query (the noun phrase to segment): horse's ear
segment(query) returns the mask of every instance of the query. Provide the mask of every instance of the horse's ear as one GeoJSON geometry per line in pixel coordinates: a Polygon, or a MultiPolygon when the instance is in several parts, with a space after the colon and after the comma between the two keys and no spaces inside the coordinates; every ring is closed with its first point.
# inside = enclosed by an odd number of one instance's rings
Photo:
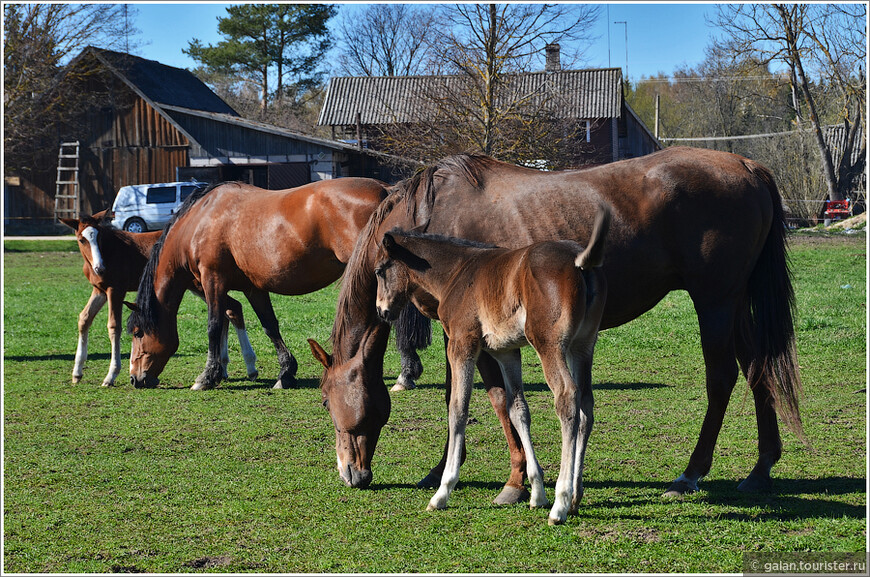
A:
{"type": "Polygon", "coordinates": [[[329,354],[313,339],[307,339],[314,357],[327,369],[333,364],[333,357],[329,354]]]}
{"type": "Polygon", "coordinates": [[[63,218],[60,219],[60,221],[67,226],[77,231],[79,226],[79,220],[75,219],[63,218]]]}
{"type": "Polygon", "coordinates": [[[126,301],[123,301],[123,303],[126,307],[135,312],[141,312],[141,311],[137,304],[126,301]]]}

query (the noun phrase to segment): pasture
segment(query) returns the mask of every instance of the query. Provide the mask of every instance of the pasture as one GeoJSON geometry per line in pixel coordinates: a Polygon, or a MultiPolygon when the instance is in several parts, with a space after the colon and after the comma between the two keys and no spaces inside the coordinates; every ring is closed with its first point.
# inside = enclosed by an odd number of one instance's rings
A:
{"type": "MultiPolygon", "coordinates": [[[[211,392],[187,390],[206,363],[206,305],[188,294],[179,313],[181,348],[166,367],[157,390],[135,390],[125,382],[130,337],[123,338],[124,371],[115,388],[100,388],[110,352],[103,311],[92,327],[89,359],[82,384],[71,385],[77,317],[90,292],[74,243],[6,242],[4,256],[4,572],[742,572],[744,553],[799,551],[866,551],[866,236],[793,234],[790,254],[798,303],[796,330],[804,388],[802,415],[810,445],[784,430],[783,458],[774,469],[774,493],[746,496],[735,489],[756,461],[756,428],[753,402],[742,377],[732,396],[710,475],[701,482],[701,491],[676,502],[660,498],[688,461],[706,407],[703,368],[695,314],[686,293],[672,293],[652,311],[633,322],[601,333],[594,364],[595,422],[586,459],[584,505],[564,526],[548,527],[546,510],[491,505],[508,474],[508,454],[500,427],[479,384],[473,394],[468,427],[468,455],[447,511],[424,512],[432,491],[414,487],[441,455],[448,424],[443,399],[444,351],[437,323],[434,344],[422,354],[425,370],[417,390],[392,394],[392,414],[377,447],[370,490],[346,488],[335,470],[334,432],[317,387],[322,369],[309,353],[306,338],[328,341],[338,289],[334,286],[303,297],[272,297],[283,335],[299,362],[299,389],[270,390],[279,369],[274,350],[245,302],[245,314],[261,377],[248,383],[235,336],[230,336],[230,379],[211,392]]],[[[558,470],[560,439],[552,401],[532,349],[523,352],[527,396],[532,412],[532,432],[550,500],[558,470]]],[[[399,358],[391,345],[385,367],[388,387],[399,373],[399,358]]]]}

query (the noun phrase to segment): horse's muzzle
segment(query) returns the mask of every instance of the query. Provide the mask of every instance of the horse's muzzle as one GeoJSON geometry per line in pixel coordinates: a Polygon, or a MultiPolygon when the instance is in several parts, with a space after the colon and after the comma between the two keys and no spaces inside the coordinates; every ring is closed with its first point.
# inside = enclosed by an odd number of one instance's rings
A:
{"type": "Polygon", "coordinates": [[[139,379],[135,376],[131,375],[130,379],[131,383],[136,389],[150,388],[156,388],[160,380],[145,374],[143,378],[139,379]]]}
{"type": "Polygon", "coordinates": [[[377,306],[377,311],[380,318],[384,321],[388,322],[392,322],[396,320],[399,316],[391,309],[385,309],[377,306]]]}
{"type": "Polygon", "coordinates": [[[373,476],[371,470],[367,469],[362,470],[358,470],[353,467],[349,466],[343,471],[340,470],[340,475],[342,479],[349,487],[363,489],[367,488],[371,483],[373,476]]]}

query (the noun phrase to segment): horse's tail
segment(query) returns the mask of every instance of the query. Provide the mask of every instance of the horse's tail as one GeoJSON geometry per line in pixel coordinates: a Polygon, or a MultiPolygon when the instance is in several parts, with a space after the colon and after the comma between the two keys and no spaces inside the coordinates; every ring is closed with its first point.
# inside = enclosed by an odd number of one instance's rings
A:
{"type": "Polygon", "coordinates": [[[401,312],[395,323],[396,333],[396,342],[397,348],[401,351],[411,351],[425,349],[431,344],[432,337],[431,320],[423,315],[414,305],[409,303],[401,312]]]}
{"type": "Polygon", "coordinates": [[[575,266],[585,270],[601,266],[604,262],[605,238],[609,230],[611,219],[611,210],[608,204],[601,204],[597,211],[588,245],[583,252],[578,255],[575,260],[575,266]]]}
{"type": "Polygon", "coordinates": [[[742,319],[741,334],[749,349],[749,365],[743,367],[751,390],[760,386],[766,389],[780,418],[801,440],[805,440],[799,409],[799,399],[802,389],[796,350],[793,317],[795,298],[787,254],[787,230],[779,192],[771,173],[762,166],[753,163],[747,166],[766,186],[770,194],[773,208],[773,217],[767,238],[748,282],[748,308],[742,319]]]}

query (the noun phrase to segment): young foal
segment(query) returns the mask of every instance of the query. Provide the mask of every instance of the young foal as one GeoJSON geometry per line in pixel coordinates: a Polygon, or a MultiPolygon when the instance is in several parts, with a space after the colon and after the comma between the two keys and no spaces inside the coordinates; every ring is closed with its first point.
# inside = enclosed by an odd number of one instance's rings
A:
{"type": "MultiPolygon", "coordinates": [[[[87,359],[89,330],[95,317],[106,303],[110,303],[108,325],[108,330],[112,348],[110,366],[102,386],[112,386],[121,370],[120,351],[120,338],[123,325],[122,320],[123,299],[128,291],[136,291],[141,277],[152,248],[160,236],[161,231],[136,234],[117,230],[104,223],[107,211],[102,211],[91,216],[83,215],[78,219],[60,219],[64,224],[75,230],[81,254],[84,260],[83,273],[93,287],[90,298],[79,316],[78,327],[78,342],[72,376],[73,384],[81,381],[85,364],[87,359]]],[[[240,302],[233,300],[230,304],[227,314],[236,329],[249,378],[257,378],[256,357],[246,333],[240,302]]],[[[228,360],[226,333],[223,339],[222,363],[225,371],[228,360]]],[[[202,296],[201,292],[192,291],[202,296]]]]}
{"type": "Polygon", "coordinates": [[[606,297],[606,280],[601,267],[610,219],[610,209],[602,205],[598,212],[587,249],[572,241],[539,242],[522,249],[510,250],[437,236],[397,231],[385,234],[376,269],[378,314],[389,321],[411,300],[426,315],[440,320],[449,339],[447,354],[453,379],[449,410],[449,437],[447,459],[441,485],[429,503],[428,510],[443,509],[457,481],[475,367],[482,349],[496,358],[504,377],[507,408],[526,453],[531,487],[531,507],[547,507],[542,470],[534,455],[529,429],[530,418],[522,387],[520,348],[531,343],[537,352],[561,422],[562,450],[555,502],[549,514],[549,524],[564,523],[569,512],[576,513],[582,494],[582,470],[586,446],[593,423],[591,377],[592,356],[606,297]]]}

